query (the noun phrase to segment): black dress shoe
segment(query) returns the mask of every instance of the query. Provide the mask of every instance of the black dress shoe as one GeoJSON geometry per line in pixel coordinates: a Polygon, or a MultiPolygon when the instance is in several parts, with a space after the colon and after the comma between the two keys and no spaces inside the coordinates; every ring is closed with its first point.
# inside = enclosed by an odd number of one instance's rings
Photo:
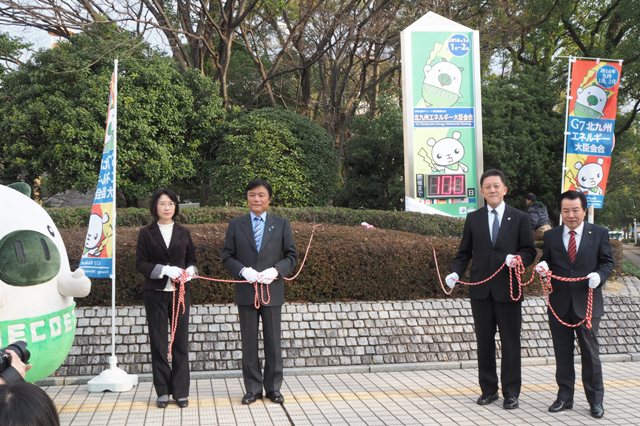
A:
{"type": "Polygon", "coordinates": [[[518,397],[506,397],[503,403],[503,408],[506,409],[515,409],[519,407],[518,397]]]}
{"type": "Polygon", "coordinates": [[[270,399],[272,402],[281,404],[284,402],[284,398],[282,394],[278,391],[272,391],[266,393],[266,397],[270,399]]]}
{"type": "Polygon", "coordinates": [[[478,397],[477,404],[482,405],[486,405],[490,404],[498,399],[498,396],[497,391],[496,393],[487,395],[482,394],[479,398],[478,397]]]}
{"type": "Polygon", "coordinates": [[[594,403],[596,404],[591,404],[590,409],[590,413],[592,417],[597,418],[602,418],[604,414],[604,410],[603,405],[599,403],[594,403]]]}
{"type": "Polygon", "coordinates": [[[168,404],[169,400],[169,399],[168,395],[163,395],[157,398],[156,404],[158,408],[166,408],[168,404]]]}
{"type": "Polygon", "coordinates": [[[569,410],[573,408],[573,401],[571,400],[564,400],[558,399],[549,407],[548,411],[553,413],[558,412],[565,410],[569,410]]]}
{"type": "Polygon", "coordinates": [[[259,399],[262,399],[263,397],[262,393],[258,393],[248,392],[243,396],[242,400],[242,404],[249,405],[247,404],[251,404],[254,402],[259,399]]]}
{"type": "Polygon", "coordinates": [[[176,401],[179,408],[184,408],[188,407],[189,402],[187,398],[181,398],[177,400],[176,401]]]}

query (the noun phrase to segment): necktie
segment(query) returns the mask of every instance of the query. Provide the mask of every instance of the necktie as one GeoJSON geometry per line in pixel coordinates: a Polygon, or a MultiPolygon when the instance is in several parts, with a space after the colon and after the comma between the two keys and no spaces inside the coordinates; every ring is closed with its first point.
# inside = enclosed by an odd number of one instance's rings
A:
{"type": "Polygon", "coordinates": [[[491,212],[494,216],[492,225],[491,236],[491,241],[494,246],[495,244],[499,230],[499,220],[497,211],[495,209],[491,212]]]}
{"type": "Polygon", "coordinates": [[[571,231],[569,232],[570,236],[568,244],[568,254],[570,259],[573,264],[576,260],[576,256],[577,250],[575,236],[576,232],[575,231],[571,231]]]}
{"type": "Polygon", "coordinates": [[[254,239],[256,244],[256,248],[259,252],[260,249],[262,237],[262,219],[259,217],[255,217],[253,220],[253,231],[254,239]]]}

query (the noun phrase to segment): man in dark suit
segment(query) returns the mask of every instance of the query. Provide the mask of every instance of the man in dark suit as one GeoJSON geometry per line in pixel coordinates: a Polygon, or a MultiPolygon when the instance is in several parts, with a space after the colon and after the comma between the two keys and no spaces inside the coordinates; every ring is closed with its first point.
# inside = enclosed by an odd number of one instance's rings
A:
{"type": "Polygon", "coordinates": [[[544,247],[542,260],[535,269],[543,275],[550,270],[553,275],[564,277],[588,277],[582,282],[562,282],[552,279],[553,291],[549,298],[551,306],[561,320],[569,324],[579,323],[586,315],[588,290],[593,288],[592,325],[591,331],[584,324],[576,328],[568,327],[560,323],[550,309],[548,314],[556,361],[556,378],[559,388],[556,401],[548,408],[551,413],[573,408],[575,375],[574,364],[574,332],[578,339],[581,353],[582,367],[582,379],[591,414],[594,418],[601,418],[604,414],[603,401],[604,391],[602,373],[597,336],[600,320],[604,312],[602,291],[601,287],[613,270],[614,262],[607,229],[584,221],[588,201],[583,193],[575,191],[567,191],[561,195],[560,206],[563,225],[546,232],[544,236],[544,247]]]}
{"type": "MultiPolygon", "coordinates": [[[[508,190],[503,172],[493,169],[484,172],[480,180],[480,191],[488,205],[468,214],[465,223],[462,239],[451,272],[446,278],[447,283],[452,289],[471,261],[470,278],[472,282],[482,281],[490,276],[505,263],[510,267],[515,266],[514,257],[519,255],[525,265],[531,264],[536,256],[528,214],[504,204],[504,197],[508,190]]],[[[469,292],[477,341],[479,380],[481,395],[476,402],[480,405],[487,405],[498,399],[498,379],[496,371],[496,347],[495,336],[497,327],[500,334],[502,350],[501,378],[505,409],[517,409],[521,385],[521,348],[520,343],[521,321],[521,297],[514,281],[513,296],[519,296],[517,300],[512,300],[509,283],[509,270],[505,269],[483,285],[470,286],[469,292]]]]}
{"type": "Polygon", "coordinates": [[[245,283],[237,284],[235,288],[235,300],[239,312],[242,347],[242,368],[246,394],[242,400],[242,404],[250,404],[263,397],[262,388],[266,389],[266,397],[277,403],[284,403],[284,398],[280,391],[283,378],[283,364],[281,352],[281,311],[284,300],[284,285],[282,277],[292,272],[296,262],[296,252],[291,227],[287,220],[267,213],[272,194],[272,188],[266,180],[256,179],[248,183],[245,192],[250,213],[232,220],[227,229],[225,241],[221,256],[225,268],[236,277],[240,277],[252,283],[257,283],[258,295],[254,289],[254,285],[245,283]],[[262,318],[265,358],[264,377],[261,370],[258,355],[258,327],[260,317],[262,318]],[[256,296],[260,307],[255,307],[256,296]]]}

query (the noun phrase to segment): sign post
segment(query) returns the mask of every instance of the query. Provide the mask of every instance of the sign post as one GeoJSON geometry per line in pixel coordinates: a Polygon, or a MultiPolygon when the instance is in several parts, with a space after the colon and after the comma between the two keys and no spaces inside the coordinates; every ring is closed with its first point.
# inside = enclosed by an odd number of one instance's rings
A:
{"type": "Polygon", "coordinates": [[[467,213],[477,209],[483,201],[479,194],[479,177],[483,170],[480,83],[479,32],[430,12],[401,32],[404,148],[405,172],[405,210],[459,217],[465,217],[467,213]]]}

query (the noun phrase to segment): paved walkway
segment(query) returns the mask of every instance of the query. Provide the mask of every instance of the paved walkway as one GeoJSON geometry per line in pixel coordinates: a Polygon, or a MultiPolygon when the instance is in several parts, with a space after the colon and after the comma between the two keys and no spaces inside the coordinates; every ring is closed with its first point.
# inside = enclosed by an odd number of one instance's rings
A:
{"type": "MultiPolygon", "coordinates": [[[[342,372],[327,368],[326,373],[287,375],[282,389],[286,401],[282,406],[263,400],[246,407],[240,403],[243,392],[242,379],[238,377],[199,378],[193,374],[189,407],[181,410],[174,403],[165,409],[155,408],[155,393],[150,382],[143,381],[131,391],[120,393],[88,393],[85,384],[43,387],[59,408],[62,425],[134,425],[334,425],[481,425],[510,424],[549,425],[631,425],[640,423],[640,355],[628,356],[635,361],[606,361],[603,365],[605,384],[605,417],[599,421],[590,417],[581,384],[577,384],[574,409],[551,415],[546,410],[555,398],[556,386],[554,378],[555,366],[543,359],[530,366],[532,360],[523,360],[523,386],[519,409],[510,411],[502,409],[502,400],[484,408],[475,403],[478,392],[476,368],[460,368],[460,363],[439,363],[434,371],[427,364],[409,371],[405,365],[384,366],[388,371],[342,372]]],[[[578,361],[576,375],[580,377],[578,361]]]]}

